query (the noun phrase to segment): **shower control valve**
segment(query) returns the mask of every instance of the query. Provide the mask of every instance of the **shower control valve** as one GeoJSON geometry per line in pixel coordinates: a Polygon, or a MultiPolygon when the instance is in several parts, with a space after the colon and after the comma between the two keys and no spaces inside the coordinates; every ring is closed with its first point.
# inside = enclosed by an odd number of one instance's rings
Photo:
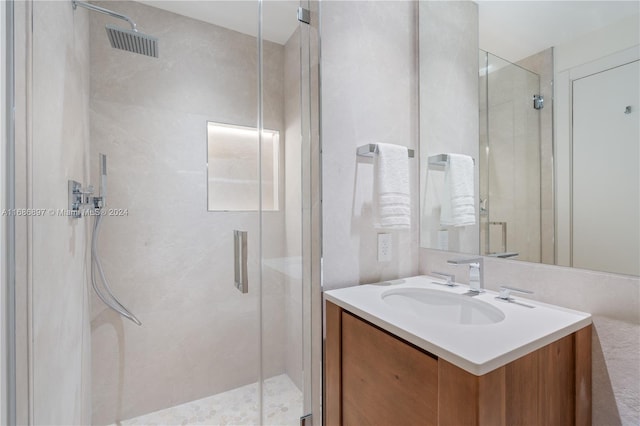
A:
{"type": "Polygon", "coordinates": [[[73,180],[68,180],[68,204],[69,216],[73,218],[82,218],[82,209],[87,208],[99,208],[103,207],[103,197],[95,197],[91,196],[94,192],[94,186],[90,185],[85,188],[82,188],[82,184],[73,180]]]}
{"type": "Polygon", "coordinates": [[[94,208],[99,209],[104,207],[104,202],[103,197],[99,196],[97,197],[91,197],[91,200],[94,208]]]}

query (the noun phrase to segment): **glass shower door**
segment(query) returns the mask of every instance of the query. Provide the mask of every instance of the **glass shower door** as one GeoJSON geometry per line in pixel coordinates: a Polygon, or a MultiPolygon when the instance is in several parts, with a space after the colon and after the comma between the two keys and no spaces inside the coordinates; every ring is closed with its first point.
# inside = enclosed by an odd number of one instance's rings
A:
{"type": "Polygon", "coordinates": [[[309,1],[296,1],[261,2],[262,25],[261,30],[262,98],[261,121],[263,130],[281,126],[281,163],[282,199],[279,216],[264,207],[270,196],[262,196],[262,306],[262,425],[300,424],[300,418],[311,413],[311,236],[310,203],[311,195],[311,137],[310,133],[311,99],[310,35],[313,30],[310,26],[309,1]],[[278,219],[282,230],[275,231],[278,219]],[[276,90],[281,93],[282,99],[275,95],[276,90]]]}

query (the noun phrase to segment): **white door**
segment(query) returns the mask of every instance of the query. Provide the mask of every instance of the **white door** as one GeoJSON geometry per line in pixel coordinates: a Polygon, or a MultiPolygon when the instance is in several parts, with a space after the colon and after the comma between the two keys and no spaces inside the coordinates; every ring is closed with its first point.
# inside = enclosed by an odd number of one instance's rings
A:
{"type": "Polygon", "coordinates": [[[572,266],[625,274],[640,275],[640,120],[640,77],[639,61],[630,63],[573,81],[573,86],[572,227],[572,266]]]}

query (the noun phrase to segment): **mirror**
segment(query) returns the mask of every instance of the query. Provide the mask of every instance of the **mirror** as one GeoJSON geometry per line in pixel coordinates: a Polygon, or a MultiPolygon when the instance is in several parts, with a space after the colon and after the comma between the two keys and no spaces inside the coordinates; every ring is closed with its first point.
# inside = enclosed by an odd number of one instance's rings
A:
{"type": "Polygon", "coordinates": [[[520,260],[640,276],[640,236],[639,113],[640,8],[637,2],[596,1],[592,2],[513,2],[479,1],[470,7],[459,2],[440,4],[420,1],[420,134],[421,247],[504,257],[520,260]],[[451,190],[456,172],[448,164],[438,170],[429,164],[441,154],[465,154],[475,160],[473,179],[476,222],[462,226],[443,226],[440,218],[442,206],[453,201],[451,190]],[[477,64],[473,77],[468,71],[477,64]],[[466,105],[474,105],[474,111],[469,111],[466,105]],[[476,118],[477,128],[470,124],[476,118]]]}

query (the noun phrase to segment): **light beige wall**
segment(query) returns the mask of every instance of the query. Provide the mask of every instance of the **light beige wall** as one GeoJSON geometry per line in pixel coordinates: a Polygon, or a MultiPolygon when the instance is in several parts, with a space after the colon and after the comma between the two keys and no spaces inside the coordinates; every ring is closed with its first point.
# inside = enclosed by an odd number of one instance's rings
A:
{"type": "Polygon", "coordinates": [[[374,227],[372,212],[373,162],[369,159],[355,156],[357,147],[366,143],[383,142],[404,145],[417,150],[418,135],[417,94],[417,8],[415,2],[326,2],[322,4],[322,82],[321,86],[322,96],[323,232],[323,284],[325,290],[414,274],[417,269],[418,208],[418,158],[409,161],[412,198],[412,227],[410,231],[393,231],[393,257],[391,262],[379,263],[377,259],[377,231],[374,227]]]}
{"type": "MultiPolygon", "coordinates": [[[[93,423],[105,424],[207,396],[258,380],[260,334],[259,259],[259,222],[258,212],[208,212],[206,201],[206,120],[255,127],[257,120],[257,41],[252,37],[133,2],[108,2],[108,7],[134,17],[140,30],[159,37],[159,60],[111,49],[103,25],[110,19],[95,13],[91,18],[91,165],[95,177],[99,152],[108,155],[108,206],[128,209],[128,217],[106,217],[100,244],[105,271],[117,296],[142,320],[142,328],[122,319],[93,298],[92,311],[93,388],[93,423]],[[241,294],[233,285],[233,229],[248,230],[249,270],[249,294],[241,294]]],[[[263,273],[264,376],[285,372],[285,285],[281,271],[265,266],[263,273]]],[[[284,132],[284,46],[264,43],[265,96],[264,126],[284,132]]],[[[284,257],[284,214],[282,210],[263,213],[264,255],[267,261],[284,257]]]]}
{"type": "MultiPolygon", "coordinates": [[[[593,425],[637,425],[640,421],[640,278],[634,277],[516,261],[490,258],[485,258],[485,287],[496,291],[502,284],[535,291],[531,299],[591,313],[594,321],[593,360],[593,425]]],[[[420,273],[427,274],[433,271],[455,273],[459,282],[468,282],[468,268],[446,264],[446,260],[460,255],[455,253],[423,249],[420,255],[420,273]]]]}
{"type": "MultiPolygon", "coordinates": [[[[420,160],[421,168],[420,173],[421,235],[420,244],[424,247],[438,247],[438,232],[441,228],[440,217],[444,184],[444,172],[427,168],[428,156],[444,153],[467,154],[475,159],[475,182],[478,182],[479,149],[478,144],[479,125],[478,86],[478,7],[474,2],[420,2],[420,160]]],[[[471,226],[447,228],[449,249],[477,254],[479,233],[479,213],[476,208],[476,224],[471,226]]],[[[480,188],[476,183],[475,194],[477,203],[480,188]]]]}
{"type": "MultiPolygon", "coordinates": [[[[32,424],[86,424],[90,422],[88,357],[90,345],[88,303],[86,280],[86,256],[87,220],[54,215],[48,211],[47,215],[33,218],[29,243],[31,255],[26,269],[30,271],[30,332],[32,424]]],[[[28,186],[27,207],[47,209],[67,209],[67,180],[72,179],[87,183],[86,159],[89,147],[89,21],[87,11],[74,11],[68,2],[35,1],[33,5],[33,71],[30,126],[32,139],[22,146],[28,154],[24,158],[27,164],[17,166],[21,173],[17,179],[28,186]]],[[[17,238],[29,238],[28,234],[17,238]]]]}
{"type": "Polygon", "coordinates": [[[640,38],[640,14],[635,14],[627,17],[619,21],[587,34],[581,36],[555,47],[555,72],[557,73],[624,50],[638,46],[640,38]]]}

